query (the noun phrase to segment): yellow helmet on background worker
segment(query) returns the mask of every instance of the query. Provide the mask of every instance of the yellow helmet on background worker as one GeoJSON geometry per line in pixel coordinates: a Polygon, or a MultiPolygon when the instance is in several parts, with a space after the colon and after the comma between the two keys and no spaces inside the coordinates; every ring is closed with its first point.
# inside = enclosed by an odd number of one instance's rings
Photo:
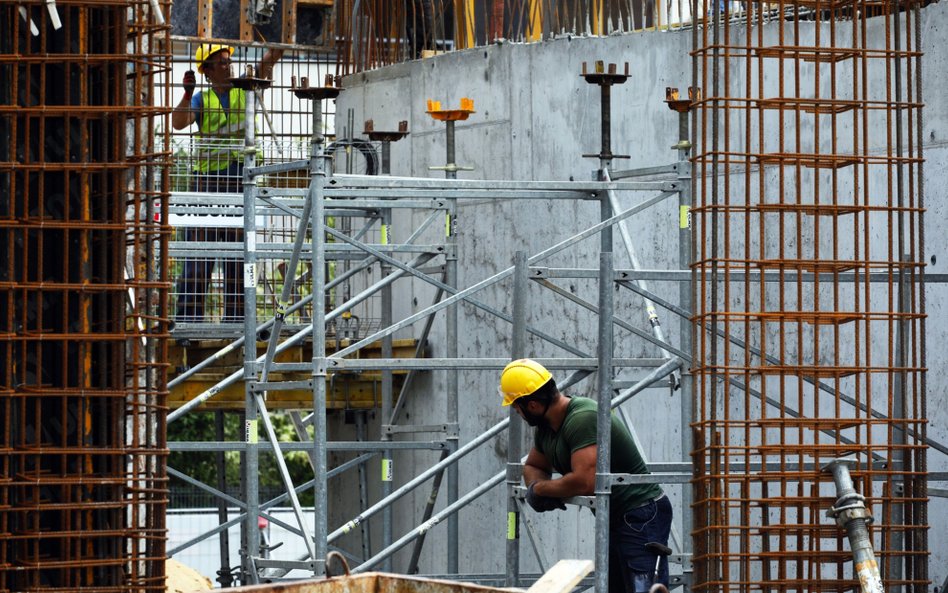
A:
{"type": "Polygon", "coordinates": [[[509,406],[519,398],[531,395],[548,382],[552,377],[551,373],[542,365],[530,359],[520,359],[508,363],[502,372],[500,379],[499,391],[503,398],[503,406],[509,406]]]}
{"type": "Polygon", "coordinates": [[[194,59],[197,65],[198,71],[202,71],[205,62],[213,55],[221,51],[227,51],[232,55],[234,52],[233,48],[229,46],[221,44],[201,44],[197,49],[195,53],[194,59]]]}

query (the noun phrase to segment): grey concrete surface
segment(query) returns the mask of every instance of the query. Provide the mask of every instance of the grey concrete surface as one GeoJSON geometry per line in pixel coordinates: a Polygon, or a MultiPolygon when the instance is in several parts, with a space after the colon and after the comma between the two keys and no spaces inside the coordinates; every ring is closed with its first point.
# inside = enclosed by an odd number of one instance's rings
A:
{"type": "MultiPolygon", "coordinates": [[[[441,100],[444,108],[456,108],[462,96],[474,98],[477,113],[457,127],[458,164],[475,167],[473,172],[460,172],[459,178],[538,180],[589,179],[598,162],[580,156],[599,150],[599,91],[579,77],[582,61],[630,62],[631,80],[613,91],[613,151],[632,157],[616,163],[617,169],[673,163],[678,121],[663,103],[665,86],[686,88],[691,84],[690,31],[644,33],[603,38],[560,38],[532,45],[502,43],[395,66],[346,78],[336,115],[343,119],[351,109],[356,123],[372,118],[378,130],[395,129],[398,121],[408,119],[411,136],[392,147],[392,174],[441,177],[426,167],[444,164],[444,126],[425,114],[425,99],[441,100]]],[[[597,222],[600,213],[597,203],[495,200],[461,203],[459,218],[460,284],[468,286],[510,265],[516,249],[532,254],[597,222]]],[[[923,94],[926,104],[923,127],[927,257],[930,272],[943,273],[948,262],[948,233],[942,232],[947,188],[941,177],[948,166],[948,106],[943,79],[948,53],[941,36],[948,26],[948,3],[922,9],[923,94]]],[[[460,572],[503,572],[505,521],[503,491],[496,489],[461,512],[460,572]]],[[[686,427],[679,413],[680,394],[652,388],[625,406],[651,461],[681,461],[680,434],[686,427]]],[[[948,406],[944,406],[947,381],[943,345],[948,339],[948,325],[944,320],[948,291],[939,285],[927,289],[928,436],[942,443],[948,442],[948,406]]],[[[677,269],[677,201],[673,197],[629,222],[643,268],[677,269]]],[[[529,296],[529,322],[591,354],[595,352],[595,318],[532,285],[529,296]]],[[[593,557],[593,519],[589,511],[572,508],[566,512],[530,517],[538,527],[545,558],[593,557]]],[[[496,392],[497,370],[461,373],[461,443],[466,442],[505,417],[496,392]]],[[[501,357],[510,355],[510,326],[466,305],[460,309],[460,352],[462,357],[501,357]]],[[[444,372],[423,374],[405,407],[401,423],[428,423],[444,421],[444,372]]],[[[504,436],[461,462],[461,491],[466,492],[504,468],[507,442],[504,436]]],[[[934,497],[930,505],[931,578],[939,586],[948,573],[948,535],[945,528],[948,502],[934,497]]],[[[427,306],[434,292],[416,281],[396,288],[396,320],[427,306]]],[[[440,573],[446,571],[445,530],[441,525],[429,532],[421,572],[440,573]]],[[[421,489],[395,506],[396,535],[417,524],[428,492],[421,489]]],[[[597,238],[552,258],[546,265],[596,267],[597,238]]],[[[436,453],[396,454],[396,481],[403,483],[436,460],[436,453]]],[[[617,331],[616,356],[657,356],[657,349],[617,331]]],[[[641,302],[621,291],[617,294],[617,315],[646,328],[641,302]]],[[[485,301],[509,313],[512,282],[508,281],[479,295],[485,301]]],[[[351,496],[333,500],[331,526],[355,515],[358,503],[351,496]]],[[[559,284],[595,302],[595,283],[565,279],[559,284]]],[[[533,338],[527,347],[531,356],[570,356],[533,338]]],[[[444,321],[439,318],[432,339],[432,355],[443,356],[445,345],[444,321]]],[[[662,311],[663,326],[671,344],[678,344],[678,320],[662,311]]],[[[929,470],[948,472],[948,456],[931,449],[929,470]]],[[[522,554],[524,571],[539,569],[524,533],[522,554]]],[[[671,283],[653,283],[652,289],[677,303],[677,287],[671,283]]],[[[352,428],[334,421],[332,438],[351,438],[352,428]]],[[[591,396],[595,380],[588,380],[569,392],[591,396]]],[[[621,195],[626,206],[651,197],[651,193],[621,195]]],[[[354,477],[341,477],[335,486],[356,493],[354,477]]],[[[667,486],[677,511],[682,506],[680,487],[667,486]]],[[[420,223],[421,215],[397,220],[403,230],[420,223]]],[[[617,267],[629,267],[616,234],[617,267]]],[[[395,570],[405,570],[408,552],[396,556],[395,570]]],[[[880,146],[882,130],[875,128],[871,146],[880,146]]],[[[764,34],[775,35],[778,24],[768,24],[764,34]]],[[[375,520],[371,524],[376,543],[381,530],[375,520]]],[[[644,372],[628,371],[621,378],[640,377],[644,372]]],[[[356,540],[340,542],[358,550],[356,540]]]]}

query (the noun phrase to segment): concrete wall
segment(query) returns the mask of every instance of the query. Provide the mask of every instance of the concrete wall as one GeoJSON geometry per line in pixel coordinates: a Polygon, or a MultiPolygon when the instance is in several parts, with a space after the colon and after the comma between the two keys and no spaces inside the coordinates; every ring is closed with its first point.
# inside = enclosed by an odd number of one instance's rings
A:
{"type": "MultiPolygon", "coordinates": [[[[344,119],[351,108],[356,123],[372,118],[378,130],[395,129],[399,120],[409,119],[410,137],[392,146],[392,174],[439,177],[426,167],[444,164],[444,126],[425,114],[425,99],[441,100],[444,108],[457,107],[462,96],[474,98],[477,113],[458,125],[456,162],[476,169],[458,174],[462,178],[541,180],[589,179],[597,161],[580,157],[599,150],[599,89],[580,78],[582,61],[630,62],[632,79],[613,91],[613,151],[631,156],[615,165],[619,168],[669,164],[675,159],[676,117],[663,103],[665,86],[687,88],[691,82],[690,32],[655,32],[602,38],[561,38],[534,45],[502,44],[440,56],[350,77],[337,104],[337,116],[344,119]]],[[[599,221],[599,205],[591,202],[518,202],[497,200],[462,204],[459,216],[460,284],[467,287],[509,265],[516,249],[532,254],[599,221]]],[[[948,234],[940,232],[946,189],[939,176],[948,164],[948,99],[942,88],[948,53],[939,35],[948,27],[948,4],[934,4],[922,10],[922,28],[925,112],[924,131],[928,271],[942,274],[948,264],[948,234]]],[[[497,488],[461,513],[461,573],[504,570],[505,500],[497,488]]],[[[680,461],[680,394],[652,388],[625,406],[651,461],[680,461]]],[[[948,410],[942,404],[947,381],[940,344],[948,340],[948,326],[942,321],[948,293],[938,286],[928,288],[929,437],[948,443],[948,410]]],[[[677,269],[677,202],[673,198],[629,221],[643,268],[677,269]]],[[[595,352],[595,318],[531,285],[528,322],[590,354],[595,352]]],[[[546,558],[593,557],[593,519],[589,511],[571,510],[532,518],[537,525],[546,558]]],[[[497,371],[474,371],[461,373],[461,442],[465,443],[506,416],[496,393],[497,371]]],[[[461,357],[509,357],[510,326],[466,305],[460,312],[461,357]]],[[[402,424],[444,421],[444,372],[425,374],[406,406],[402,424]]],[[[465,492],[502,470],[506,457],[506,436],[461,462],[461,492],[465,492]]],[[[948,539],[943,528],[948,506],[943,499],[933,499],[930,508],[931,577],[939,585],[948,575],[948,539]]],[[[416,281],[397,288],[396,319],[426,307],[434,292],[416,281]]],[[[420,570],[430,573],[446,572],[445,528],[431,530],[420,570]]],[[[598,238],[551,258],[545,265],[596,267],[598,238]]],[[[396,506],[396,537],[417,523],[428,491],[422,489],[396,506]]],[[[396,455],[396,481],[403,482],[432,464],[437,453],[396,455]]],[[[617,356],[658,356],[654,349],[620,331],[616,336],[617,356]]],[[[645,328],[641,304],[622,291],[617,294],[617,314],[645,328]]],[[[509,313],[512,283],[506,282],[479,295],[484,301],[509,313]]],[[[332,528],[357,513],[354,497],[341,496],[333,500],[332,528]]],[[[563,280],[567,289],[595,303],[595,283],[563,280]]],[[[532,340],[527,352],[533,356],[570,356],[557,348],[532,340]]],[[[439,318],[432,339],[432,355],[444,356],[444,324],[439,318]]],[[[932,449],[928,462],[931,471],[948,471],[948,456],[932,449]]],[[[678,320],[663,313],[663,326],[672,344],[678,344],[678,320]]],[[[677,302],[677,286],[655,282],[651,288],[677,302]]],[[[528,541],[523,540],[523,570],[537,570],[528,541]]],[[[352,428],[333,421],[333,438],[351,438],[352,428]]],[[[336,492],[356,492],[354,477],[343,477],[336,492]]],[[[595,385],[589,379],[570,393],[589,396],[595,385]]],[[[616,267],[628,267],[616,234],[616,267]]],[[[680,488],[668,486],[676,510],[681,508],[680,488]]],[[[627,206],[652,196],[627,194],[621,197],[627,206]]],[[[408,552],[398,555],[394,568],[404,571],[408,552]]],[[[400,219],[404,232],[422,218],[400,219]]],[[[634,378],[645,373],[630,371],[621,378],[634,378]]],[[[767,25],[765,33],[773,36],[777,25],[767,25]]],[[[373,521],[373,537],[377,539],[381,528],[373,521]]],[[[358,550],[356,540],[339,542],[358,550]]]]}

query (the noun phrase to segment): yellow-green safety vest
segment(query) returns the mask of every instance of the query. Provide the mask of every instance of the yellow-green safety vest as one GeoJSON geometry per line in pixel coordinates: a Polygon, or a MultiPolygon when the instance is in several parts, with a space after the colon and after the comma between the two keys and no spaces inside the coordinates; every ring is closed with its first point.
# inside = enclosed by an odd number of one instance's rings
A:
{"type": "Polygon", "coordinates": [[[228,168],[232,162],[240,162],[244,138],[245,105],[246,99],[245,90],[232,87],[229,92],[229,108],[224,109],[216,92],[212,90],[202,93],[203,104],[197,137],[198,144],[195,156],[194,171],[204,173],[219,171],[228,168]]]}

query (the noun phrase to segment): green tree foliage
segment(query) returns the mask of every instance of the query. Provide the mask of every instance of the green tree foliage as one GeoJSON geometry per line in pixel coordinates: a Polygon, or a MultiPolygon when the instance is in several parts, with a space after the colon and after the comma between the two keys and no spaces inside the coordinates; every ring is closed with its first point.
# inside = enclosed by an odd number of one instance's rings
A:
{"type": "MultiPolygon", "coordinates": [[[[170,467],[214,488],[218,487],[217,452],[176,451],[170,454],[168,462],[170,467]]],[[[197,412],[184,415],[168,425],[168,442],[195,441],[216,441],[215,412],[197,412]]],[[[258,481],[262,497],[285,492],[276,459],[269,447],[260,449],[258,481]]],[[[300,451],[284,452],[284,458],[294,485],[298,486],[314,477],[305,452],[300,451]]],[[[193,493],[195,489],[181,480],[172,478],[170,485],[172,507],[208,506],[207,497],[182,496],[185,493],[193,493]]],[[[225,473],[228,492],[237,492],[240,484],[240,452],[228,450],[225,455],[225,473]]],[[[244,442],[243,415],[229,411],[224,414],[224,441],[229,442],[244,442]]],[[[285,442],[297,440],[291,421],[285,414],[273,413],[271,418],[279,440],[285,442]]],[[[309,489],[300,494],[300,501],[305,507],[313,504],[313,493],[309,489]]],[[[268,441],[261,421],[259,439],[263,444],[268,441]]]]}

